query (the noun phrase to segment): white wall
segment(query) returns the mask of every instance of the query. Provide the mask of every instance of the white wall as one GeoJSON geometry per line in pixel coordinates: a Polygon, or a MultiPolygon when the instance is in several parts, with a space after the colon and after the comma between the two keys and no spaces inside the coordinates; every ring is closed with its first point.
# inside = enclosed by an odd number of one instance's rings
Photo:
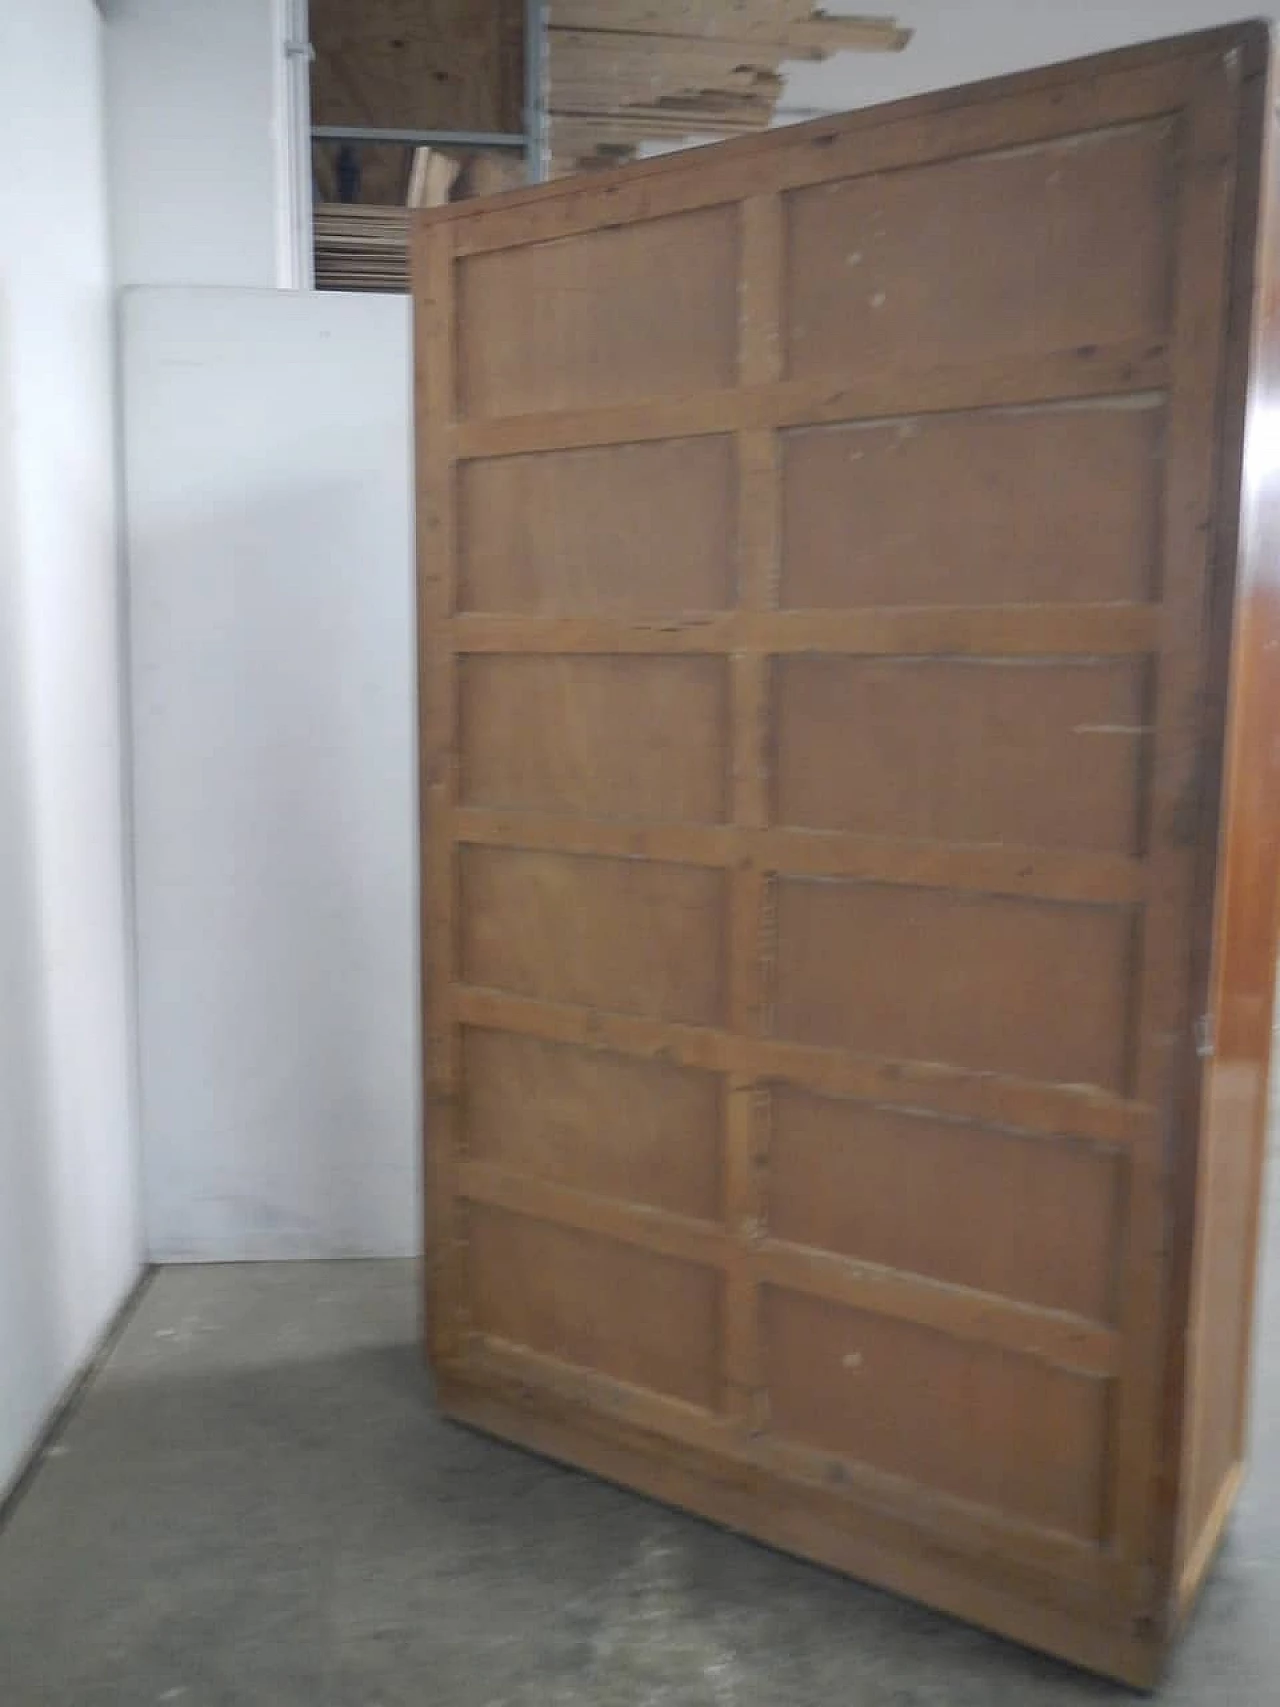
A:
{"type": "Polygon", "coordinates": [[[127,292],[123,320],[132,636],[141,1044],[147,1220],[151,1254],[160,1260],[407,1254],[419,1245],[414,707],[408,304],[403,297],[173,289],[127,292]]]}
{"type": "Polygon", "coordinates": [[[123,792],[120,607],[114,491],[111,308],[101,102],[101,20],[91,0],[10,0],[0,7],[0,446],[0,1491],[121,1301],[139,1268],[123,792]]]}
{"type": "Polygon", "coordinates": [[[286,41],[306,28],[303,0],[102,0],[107,26],[106,62],[113,241],[118,284],[242,285],[267,287],[305,285],[309,243],[298,243],[298,228],[309,221],[309,146],[297,146],[308,125],[305,60],[286,60],[286,41]]]}

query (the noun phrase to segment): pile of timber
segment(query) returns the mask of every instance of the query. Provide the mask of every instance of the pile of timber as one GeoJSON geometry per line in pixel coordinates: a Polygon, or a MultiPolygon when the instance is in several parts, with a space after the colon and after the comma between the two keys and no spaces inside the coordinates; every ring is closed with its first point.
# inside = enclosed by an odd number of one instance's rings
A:
{"type": "Polygon", "coordinates": [[[820,61],[839,51],[898,52],[912,36],[892,18],[829,14],[810,0],[617,0],[605,7],[596,0],[550,0],[546,86],[552,175],[629,159],[646,142],[727,137],[765,128],[772,122],[783,85],[780,67],[788,60],[820,61]]]}
{"type": "Polygon", "coordinates": [[[410,209],[403,207],[323,201],[315,206],[315,280],[317,288],[330,290],[407,292],[409,288],[409,258],[408,254],[410,209]]]}
{"type": "Polygon", "coordinates": [[[415,209],[441,206],[451,201],[498,193],[524,182],[524,154],[495,155],[478,152],[456,156],[433,148],[419,147],[411,151],[405,205],[333,201],[317,202],[314,212],[316,288],[331,290],[407,292],[409,288],[409,241],[411,213],[415,209]]]}

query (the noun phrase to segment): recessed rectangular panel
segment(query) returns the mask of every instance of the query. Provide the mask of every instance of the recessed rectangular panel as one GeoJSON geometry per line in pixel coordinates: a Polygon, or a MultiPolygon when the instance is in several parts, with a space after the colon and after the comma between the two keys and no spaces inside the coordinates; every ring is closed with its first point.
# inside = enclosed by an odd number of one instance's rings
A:
{"type": "Polygon", "coordinates": [[[703,1219],[720,1219],[720,1078],[660,1061],[641,1060],[487,1030],[467,1029],[463,1042],[463,1103],[470,1156],[581,1191],[652,1206],[703,1219]]]}
{"type": "Polygon", "coordinates": [[[1164,461],[1165,412],[1144,398],[1057,407],[976,411],[892,422],[798,429],[781,435],[784,539],[781,604],[800,608],[1147,600],[1159,592],[1159,507],[1164,461]]]}
{"type": "Polygon", "coordinates": [[[647,617],[716,610],[731,603],[736,540],[735,469],[732,440],[722,434],[702,437],[485,459],[464,464],[459,471],[459,609],[492,613],[647,617]]]}
{"type": "Polygon", "coordinates": [[[894,1059],[928,1061],[973,1070],[1124,1091],[1129,1078],[1131,1005],[1134,999],[1134,916],[1128,908],[1079,906],[868,883],[779,879],[777,901],[776,1029],[782,1038],[894,1059]]]}
{"type": "Polygon", "coordinates": [[[588,857],[472,846],[461,850],[462,981],[554,1002],[577,1004],[695,1024],[718,1024],[724,1011],[724,873],[641,860],[588,857]]]}
{"type": "Polygon", "coordinates": [[[793,1292],[768,1288],[762,1306],[763,1355],[771,1422],[778,1435],[813,1449],[900,1476],[924,1488],[989,1507],[1018,1519],[1097,1543],[1102,1535],[1110,1389],[1104,1381],[1063,1372],[1025,1357],[793,1292]]]}
{"type": "Polygon", "coordinates": [[[1159,122],[801,189],[788,195],[785,352],[790,376],[829,376],[961,365],[1162,336],[1171,321],[1175,140],[1173,125],[1159,122]]]}
{"type": "Polygon", "coordinates": [[[1069,663],[1040,660],[999,663],[797,657],[777,661],[776,811],[783,824],[872,835],[1130,853],[1139,852],[1144,761],[1149,749],[1144,665],[1125,660],[1069,663]]]}
{"type": "Polygon", "coordinates": [[[725,753],[728,711],[727,670],[721,659],[534,655],[521,657],[470,656],[459,665],[461,800],[468,805],[629,819],[715,823],[724,817],[727,786],[725,753]]]}
{"type": "Polygon", "coordinates": [[[719,1408],[721,1385],[717,1372],[722,1282],[715,1270],[486,1206],[469,1206],[468,1277],[472,1323],[478,1331],[577,1366],[710,1409],[719,1408]]]}
{"type": "Polygon", "coordinates": [[[719,207],[626,227],[607,228],[527,246],[468,257],[458,263],[459,405],[462,418],[478,418],[687,395],[733,385],[737,373],[737,208],[719,207]]]}
{"type": "Polygon", "coordinates": [[[864,1103],[825,1098],[780,1086],[773,1095],[768,1155],[767,1222],[771,1236],[1103,1322],[1114,1318],[1124,1203],[1122,1160],[1118,1155],[1062,1137],[1031,1137],[864,1103]]]}

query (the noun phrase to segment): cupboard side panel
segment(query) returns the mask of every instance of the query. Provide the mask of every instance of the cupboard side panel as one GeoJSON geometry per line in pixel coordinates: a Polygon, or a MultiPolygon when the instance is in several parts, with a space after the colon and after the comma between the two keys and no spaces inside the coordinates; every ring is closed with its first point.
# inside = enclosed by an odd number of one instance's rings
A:
{"type": "Polygon", "coordinates": [[[1266,1150],[1280,876],[1280,589],[1280,490],[1276,479],[1275,425],[1280,389],[1280,224],[1274,212],[1280,189],[1273,78],[1254,77],[1245,114],[1235,286],[1229,349],[1229,407],[1224,414],[1218,556],[1224,585],[1237,575],[1234,618],[1220,621],[1217,717],[1225,695],[1227,724],[1209,1008],[1212,1058],[1203,1078],[1199,1147],[1192,1198],[1183,1211],[1192,1222],[1188,1347],[1182,1415],[1182,1474],[1175,1611],[1185,1615],[1214,1558],[1241,1483],[1247,1442],[1254,1308],[1266,1150]],[[1253,364],[1247,417],[1242,407],[1250,358],[1253,364]]]}

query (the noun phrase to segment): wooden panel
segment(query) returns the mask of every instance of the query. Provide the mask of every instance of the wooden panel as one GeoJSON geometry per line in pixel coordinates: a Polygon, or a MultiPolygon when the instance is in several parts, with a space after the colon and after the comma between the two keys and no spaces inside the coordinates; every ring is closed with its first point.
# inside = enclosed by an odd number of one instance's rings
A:
{"type": "Polygon", "coordinates": [[[470,847],[461,855],[462,976],[465,981],[529,996],[699,1024],[719,1023],[724,1011],[723,874],[663,864],[470,847]]]}
{"type": "Polygon", "coordinates": [[[1141,847],[1141,797],[1147,718],[1144,670],[1130,663],[1057,664],[1041,660],[1015,665],[796,658],[778,663],[777,814],[782,824],[957,842],[1008,842],[1028,846],[1135,852],[1141,847]],[[1052,791],[1042,786],[1047,775],[1057,779],[1052,791]]]}
{"type": "Polygon", "coordinates": [[[1158,594],[1159,502],[1165,416],[1157,401],[1142,395],[1105,404],[1083,403],[1051,409],[1023,408],[793,430],[783,436],[783,606],[840,608],[875,605],[1144,600],[1158,594]]]}
{"type": "Polygon", "coordinates": [[[875,1105],[817,1097],[781,1087],[773,1093],[768,1150],[767,1225],[772,1236],[1104,1322],[1114,1319],[1124,1198],[1122,1164],[1118,1155],[1065,1138],[1048,1140],[875,1105]]]}
{"type": "Polygon", "coordinates": [[[719,1408],[720,1394],[716,1375],[721,1287],[714,1271],[488,1207],[473,1206],[470,1210],[469,1268],[472,1321],[480,1332],[705,1408],[719,1408]]]}
{"type": "Polygon", "coordinates": [[[491,1031],[467,1029],[463,1044],[464,1114],[471,1156],[579,1190],[709,1219],[719,1216],[720,1158],[706,1136],[720,1127],[720,1079],[713,1074],[491,1031]]]}
{"type": "Polygon", "coordinates": [[[360,0],[309,0],[309,34],[316,54],[311,73],[311,113],[315,124],[520,132],[523,91],[523,0],[360,0]]]}
{"type": "Polygon", "coordinates": [[[776,1031],[783,1038],[899,1059],[928,1060],[1033,1079],[1090,1084],[1116,1092],[1126,1089],[1130,1071],[1135,925],[1129,910],[1074,907],[888,887],[786,879],[778,882],[776,1031]]]}
{"type": "Polygon", "coordinates": [[[786,279],[786,372],[795,377],[887,368],[969,364],[996,357],[1157,335],[1170,319],[1173,153],[1172,127],[1160,124],[1111,131],[903,172],[797,190],[788,197],[790,232],[786,279]]]}
{"type": "Polygon", "coordinates": [[[1197,1280],[1204,1343],[1197,1346],[1198,1413],[1195,1417],[1195,1454],[1187,1487],[1189,1534],[1199,1535],[1210,1522],[1221,1490],[1244,1456],[1242,1439],[1248,1395],[1242,1388],[1240,1369],[1247,1368],[1251,1322],[1240,1302],[1248,1297],[1256,1257],[1254,1222],[1260,1161],[1250,1137],[1266,1117],[1256,1104],[1261,1092],[1259,1066],[1217,1062],[1211,1074],[1206,1111],[1211,1134],[1202,1163],[1202,1193],[1197,1280]]]}
{"type": "Polygon", "coordinates": [[[462,415],[481,417],[675,395],[732,384],[736,367],[737,226],[732,209],[713,209],[631,228],[599,231],[495,255],[468,257],[459,267],[460,406],[462,415]]]}
{"type": "Polygon", "coordinates": [[[1217,876],[1216,940],[1199,948],[1212,967],[1206,1045],[1216,1051],[1206,1082],[1199,1150],[1187,1158],[1182,1206],[1190,1241],[1184,1271],[1191,1331],[1174,1342],[1189,1349],[1182,1458],[1184,1508],[1177,1538],[1178,1610],[1185,1615],[1214,1561],[1246,1472],[1256,1288],[1267,1167],[1280,895],[1280,749],[1274,735],[1280,724],[1280,522],[1273,429],[1280,393],[1280,221],[1280,138],[1276,133],[1274,71],[1270,80],[1258,79],[1247,95],[1266,131],[1266,159],[1245,155],[1240,196],[1245,212],[1236,233],[1237,266],[1228,354],[1228,384],[1242,388],[1252,353],[1256,404],[1248,418],[1229,411],[1222,452],[1230,472],[1242,471],[1245,487],[1242,512],[1225,505],[1217,517],[1216,550],[1224,570],[1241,556],[1234,614],[1218,601],[1219,673],[1215,694],[1231,707],[1223,762],[1226,838],[1224,862],[1217,876]],[[1256,257],[1253,212],[1259,200],[1266,210],[1256,257]],[[1249,308],[1256,299],[1260,319],[1250,342],[1249,308]],[[1224,640],[1231,626],[1235,645],[1227,665],[1224,640]]]}
{"type": "Polygon", "coordinates": [[[566,657],[469,658],[460,670],[460,798],[468,805],[577,813],[614,818],[715,822],[724,816],[727,787],[723,756],[728,716],[726,669],[721,660],[566,657]]]}
{"type": "Polygon", "coordinates": [[[459,488],[461,553],[459,609],[481,612],[646,617],[724,608],[731,598],[734,536],[724,525],[733,501],[734,470],[731,440],[725,435],[470,462],[463,468],[459,488]],[[665,524],[657,551],[652,527],[655,493],[662,494],[665,524]]]}
{"type": "Polygon", "coordinates": [[[1005,1352],[963,1346],[943,1334],[770,1287],[763,1301],[765,1366],[772,1425],[783,1438],[898,1475],[916,1484],[1094,1542],[1104,1533],[1103,1484],[1108,1398],[1107,1384],[1046,1368],[1005,1352]]]}
{"type": "Polygon", "coordinates": [[[508,199],[502,207],[418,215],[426,916],[433,1352],[447,1409],[1135,1682],[1154,1681],[1175,1606],[1201,1578],[1237,1487],[1274,928],[1276,842],[1260,852],[1274,708],[1252,706],[1274,624],[1241,626],[1232,608],[1265,40],[1239,29],[939,95],[508,199]],[[1199,1143],[1200,1108],[1207,1011],[1224,1024],[1199,1143]],[[1223,710],[1234,698],[1238,745],[1222,818],[1223,710]]]}

